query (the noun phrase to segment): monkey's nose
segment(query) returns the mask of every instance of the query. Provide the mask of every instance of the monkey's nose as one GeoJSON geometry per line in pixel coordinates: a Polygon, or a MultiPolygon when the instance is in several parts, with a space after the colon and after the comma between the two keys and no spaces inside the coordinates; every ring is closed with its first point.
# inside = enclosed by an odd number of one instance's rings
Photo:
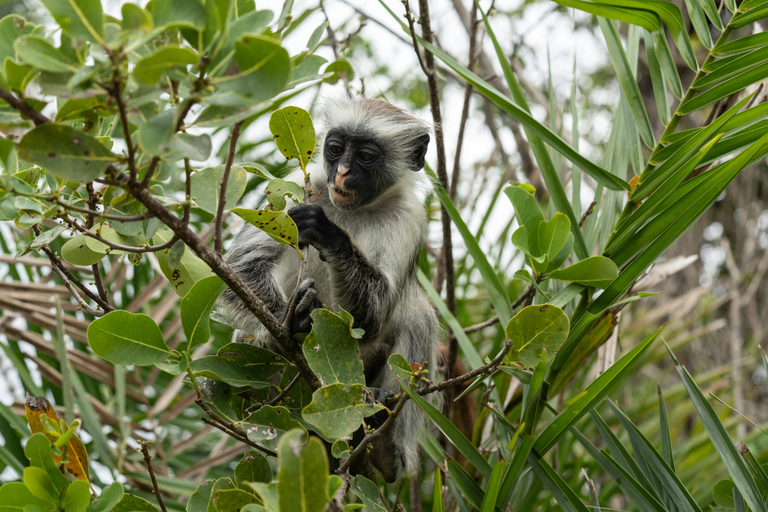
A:
{"type": "Polygon", "coordinates": [[[339,165],[337,171],[340,176],[344,176],[349,172],[350,168],[347,166],[343,165],[339,165]]]}

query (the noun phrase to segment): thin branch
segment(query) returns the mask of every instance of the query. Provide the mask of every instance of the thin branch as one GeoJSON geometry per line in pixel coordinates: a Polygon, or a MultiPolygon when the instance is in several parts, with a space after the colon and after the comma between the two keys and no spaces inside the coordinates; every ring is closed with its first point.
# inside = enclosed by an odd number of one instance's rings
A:
{"type": "MultiPolygon", "coordinates": [[[[108,295],[103,283],[101,273],[101,266],[100,262],[97,262],[92,265],[92,271],[94,278],[94,283],[100,298],[107,304],[109,304],[109,300],[108,295]]],[[[86,188],[88,195],[88,203],[90,210],[95,210],[99,201],[99,196],[95,193],[92,182],[86,183],[86,188]]],[[[95,218],[95,214],[88,214],[86,227],[90,228],[94,225],[95,218]]]]}
{"type": "MultiPolygon", "coordinates": [[[[444,140],[440,107],[440,97],[434,55],[430,52],[424,52],[424,62],[429,90],[430,104],[433,120],[433,125],[437,150],[437,176],[445,189],[450,190],[447,173],[444,140]]],[[[451,234],[451,221],[445,208],[441,204],[441,216],[443,241],[440,260],[438,262],[438,268],[443,270],[446,283],[446,304],[452,313],[456,314],[455,287],[455,271],[453,261],[451,234]]],[[[422,28],[422,37],[430,44],[433,40],[428,0],[419,0],[420,17],[419,22],[422,28]]],[[[438,292],[442,287],[442,283],[437,283],[438,292]]],[[[408,1],[404,0],[404,4],[408,10],[408,1]]],[[[414,46],[415,51],[419,54],[418,46],[414,46]]],[[[416,34],[412,28],[411,35],[416,34]]]]}
{"type": "Polygon", "coordinates": [[[595,207],[597,203],[596,201],[592,201],[588,208],[586,210],[583,214],[579,222],[579,228],[582,228],[588,217],[594,210],[595,207]]]}
{"type": "Polygon", "coordinates": [[[27,104],[24,99],[17,97],[11,92],[0,86],[0,99],[2,99],[22,114],[30,118],[36,126],[38,126],[52,122],[51,120],[27,104]]]}
{"type": "Polygon", "coordinates": [[[51,261],[51,267],[61,280],[70,293],[80,305],[85,312],[95,317],[102,317],[105,312],[96,310],[89,306],[74,288],[69,279],[62,269],[59,266],[60,263],[55,255],[47,246],[43,246],[42,250],[44,251],[51,261]]]}
{"type": "Polygon", "coordinates": [[[153,486],[155,495],[162,511],[163,512],[167,512],[167,510],[163,500],[151,462],[147,446],[148,442],[140,442],[141,448],[145,463],[149,473],[153,486]]]}
{"type": "MultiPolygon", "coordinates": [[[[469,114],[469,106],[473,87],[468,81],[465,86],[463,104],[458,137],[455,150],[453,171],[450,185],[449,196],[455,203],[460,173],[460,160],[463,143],[464,134],[469,114]]],[[[468,69],[472,70],[475,63],[477,35],[477,3],[473,1],[472,5],[471,20],[472,26],[470,33],[468,65],[468,69]]],[[[454,337],[449,342],[447,373],[447,377],[452,378],[458,354],[458,340],[454,337]]],[[[446,292],[447,293],[450,286],[448,286],[446,292]]],[[[449,404],[453,402],[449,400],[449,404]]],[[[445,244],[443,248],[445,251],[445,244]]]]}
{"type": "Polygon", "coordinates": [[[178,240],[178,236],[174,235],[168,242],[159,245],[140,247],[129,246],[113,242],[103,237],[97,233],[89,230],[77,222],[77,220],[66,217],[60,217],[71,227],[76,230],[87,236],[97,240],[102,243],[108,246],[110,250],[115,250],[133,253],[144,253],[157,252],[172,247],[174,243],[178,240]]]}
{"type": "Polygon", "coordinates": [[[188,158],[184,158],[185,178],[185,202],[183,208],[183,213],[182,222],[188,225],[190,220],[191,200],[191,172],[192,172],[189,160],[188,158]]]}
{"type": "Polygon", "coordinates": [[[429,72],[426,67],[423,60],[418,44],[414,24],[414,18],[410,8],[409,0],[402,0],[403,4],[405,8],[405,17],[409,24],[410,34],[412,38],[412,45],[415,51],[421,68],[423,72],[426,76],[429,76],[429,72]]]}
{"type": "Polygon", "coordinates": [[[267,405],[273,406],[281,401],[290,391],[298,382],[301,378],[301,375],[297,373],[297,374],[282,391],[282,392],[272,399],[267,402],[267,405]]]}
{"type": "Polygon", "coordinates": [[[217,212],[215,220],[214,243],[214,249],[217,254],[222,254],[222,227],[224,211],[226,200],[227,185],[235,154],[238,140],[244,120],[234,124],[231,135],[229,149],[222,179],[220,184],[219,197],[217,208],[217,212]]]}
{"type": "Polygon", "coordinates": [[[136,181],[138,173],[135,161],[135,148],[133,144],[130,132],[130,128],[126,108],[122,97],[116,62],[115,64],[115,70],[113,73],[111,90],[109,90],[111,96],[114,97],[118,106],[127,154],[127,161],[130,174],[130,182],[133,183],[136,181]]]}
{"type": "Polygon", "coordinates": [[[246,437],[248,436],[239,434],[235,431],[227,429],[226,427],[208,418],[203,418],[200,419],[205,423],[218,429],[233,438],[270,456],[277,457],[277,453],[269,449],[251,441],[246,437]]]}
{"type": "Polygon", "coordinates": [[[129,216],[121,216],[108,214],[87,208],[78,207],[65,202],[55,197],[51,197],[46,200],[52,202],[62,207],[67,210],[94,216],[106,220],[111,220],[123,222],[131,222],[142,221],[153,216],[148,212],[139,215],[129,216]]]}
{"type": "MultiPolygon", "coordinates": [[[[298,297],[298,291],[300,286],[304,279],[308,262],[308,245],[302,249],[302,258],[300,264],[296,286],[291,296],[285,317],[283,320],[283,326],[290,328],[290,323],[295,313],[298,297]]],[[[305,181],[303,186],[304,194],[304,204],[309,204],[309,175],[305,173],[305,181]]]]}
{"type": "Polygon", "coordinates": [[[483,322],[469,326],[463,329],[465,333],[472,333],[493,325],[499,322],[499,316],[495,316],[483,322]]]}
{"type": "Polygon", "coordinates": [[[336,471],[337,474],[341,474],[346,473],[353,461],[366,449],[368,445],[390,428],[390,427],[402,410],[409,395],[402,392],[395,408],[380,427],[366,435],[350,454],[348,458],[342,463],[336,471]]]}

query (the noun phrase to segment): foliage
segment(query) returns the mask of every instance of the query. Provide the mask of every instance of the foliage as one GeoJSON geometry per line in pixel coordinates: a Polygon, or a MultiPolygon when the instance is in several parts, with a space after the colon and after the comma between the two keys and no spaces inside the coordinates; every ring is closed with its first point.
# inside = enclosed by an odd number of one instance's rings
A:
{"type": "MultiPolygon", "coordinates": [[[[428,168],[442,212],[455,225],[466,249],[445,301],[430,277],[443,275],[448,258],[427,259],[417,275],[453,336],[448,348],[471,368],[458,376],[448,366],[443,383],[437,369],[393,353],[388,362],[403,392],[379,403],[366,385],[358,341],[363,335],[348,312],[317,309],[311,331],[298,342],[223,260],[224,242],[237,217],[305,256],[286,206],[313,200],[307,167],[318,145],[311,113],[287,104],[302,90],[317,90],[323,82],[350,90],[355,68],[343,57],[330,64],[316,53],[329,23],[308,29],[290,0],[278,12],[256,9],[253,0],[153,0],[144,7],[126,2],[119,18],[105,15],[98,0],[43,0],[56,26],[38,25],[15,14],[0,20],[0,132],[0,220],[12,222],[17,258],[40,253],[59,282],[51,310],[13,298],[31,329],[1,326],[9,341],[1,345],[29,392],[25,421],[2,404],[0,462],[19,478],[0,487],[0,510],[89,512],[173,510],[231,512],[364,509],[385,510],[402,497],[362,474],[348,472],[411,399],[446,441],[423,435],[423,478],[434,478],[431,491],[407,490],[437,510],[546,509],[587,510],[579,468],[603,480],[598,493],[588,477],[593,507],[620,496],[641,511],[700,510],[712,502],[722,507],[764,512],[768,478],[762,464],[740,439],[738,446],[689,371],[671,354],[690,402],[701,421],[701,440],[711,443],[721,478],[707,490],[692,486],[671,440],[672,421],[659,387],[657,444],[632,419],[644,406],[623,409],[607,398],[637,366],[659,351],[660,329],[637,336],[638,342],[600,372],[584,370],[595,350],[609,342],[623,307],[648,295],[634,289],[652,264],[707,210],[739,174],[768,153],[764,124],[768,109],[746,90],[766,78],[768,38],[738,31],[768,16],[763,0],[726,1],[727,17],[709,0],[686,1],[687,13],[707,54],[700,66],[680,8],[660,0],[557,0],[558,4],[596,15],[621,94],[603,166],[583,156],[555,127],[536,120],[484,10],[478,9],[509,91],[503,91],[433,43],[422,11],[423,37],[412,33],[412,40],[523,127],[545,184],[538,190],[529,183],[503,183],[494,194],[513,209],[495,261],[480,246],[482,230],[471,232],[453,187],[428,168]],[[281,353],[231,339],[231,328],[214,315],[215,301],[229,287],[274,337],[281,353]],[[447,390],[449,398],[471,397],[482,389],[484,408],[468,431],[456,424],[456,404],[440,410],[430,396],[447,390]],[[657,142],[636,77],[641,34],[663,132],[657,142]],[[483,328],[469,328],[470,314],[448,298],[461,280],[482,289],[483,328]],[[579,179],[594,179],[595,205],[580,222],[579,179]],[[250,127],[268,153],[251,162],[240,134],[250,127]],[[666,34],[696,78],[684,91],[666,34]],[[709,120],[699,127],[676,131],[681,120],[715,104],[709,120]],[[33,344],[43,386],[30,374],[20,342],[33,344]],[[291,56],[284,39],[293,32],[307,35],[304,51],[291,56]],[[570,200],[558,167],[571,166],[570,200]],[[287,179],[287,164],[300,167],[304,180],[287,179]],[[673,114],[669,110],[667,90],[681,100],[673,114]],[[613,419],[605,420],[597,408],[606,400],[613,419]],[[44,396],[63,406],[64,421],[44,396]],[[514,257],[500,261],[508,241],[514,257]],[[713,42],[709,23],[721,33],[713,42]]],[[[35,268],[23,276],[12,266],[11,278],[33,290],[44,278],[35,268]]],[[[407,33],[415,29],[409,9],[404,23],[391,2],[379,1],[407,33]]],[[[474,300],[465,289],[459,304],[465,309],[474,300]]],[[[325,44],[338,45],[331,31],[325,44]]]]}

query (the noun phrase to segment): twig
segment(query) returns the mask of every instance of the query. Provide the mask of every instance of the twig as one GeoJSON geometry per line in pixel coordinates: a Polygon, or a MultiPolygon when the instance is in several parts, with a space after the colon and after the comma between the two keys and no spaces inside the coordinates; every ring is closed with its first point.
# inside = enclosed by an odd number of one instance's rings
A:
{"type": "Polygon", "coordinates": [[[301,379],[301,375],[297,373],[297,374],[282,391],[282,392],[272,399],[267,402],[267,405],[273,406],[281,401],[295,385],[301,379]]]}
{"type": "MultiPolygon", "coordinates": [[[[101,273],[101,266],[100,262],[97,262],[92,265],[92,271],[94,278],[94,283],[100,298],[107,304],[109,304],[109,298],[103,283],[101,273]]],[[[95,192],[93,186],[93,182],[86,183],[86,188],[88,195],[88,203],[90,210],[95,210],[98,204],[99,198],[95,192]]],[[[86,227],[90,228],[93,226],[95,219],[95,215],[92,214],[88,214],[86,227]]]]}
{"type": "Polygon", "coordinates": [[[217,207],[217,212],[215,220],[214,243],[214,249],[217,254],[222,254],[222,229],[223,217],[226,200],[226,192],[229,176],[233,163],[238,140],[244,120],[234,124],[231,135],[229,149],[219,192],[219,199],[217,207]]]}
{"type": "Polygon", "coordinates": [[[582,228],[588,217],[593,211],[596,205],[596,201],[592,201],[588,208],[586,210],[583,214],[579,222],[579,228],[582,228]]]}
{"type": "Polygon", "coordinates": [[[429,386],[415,390],[415,394],[424,395],[456,386],[479,375],[493,372],[502,361],[513,345],[511,340],[506,340],[505,344],[501,352],[489,363],[454,378],[429,386]]]}
{"type": "MultiPolygon", "coordinates": [[[[439,89],[434,57],[431,52],[425,52],[424,63],[430,95],[430,104],[433,120],[433,125],[437,150],[437,175],[445,190],[450,190],[448,181],[440,104],[439,89]]],[[[443,241],[440,260],[438,262],[438,269],[442,269],[445,276],[446,286],[446,304],[452,313],[456,314],[455,289],[455,271],[453,267],[453,260],[451,236],[451,221],[446,209],[441,204],[441,213],[443,241]]],[[[420,16],[419,22],[422,28],[422,37],[428,42],[433,42],[428,0],[419,0],[420,16]]],[[[438,292],[442,287],[442,283],[438,283],[438,292]]],[[[411,30],[411,34],[415,36],[415,32],[411,30]]],[[[418,54],[418,46],[414,47],[418,54]]],[[[407,0],[404,0],[407,9],[407,0]]]]}
{"type": "Polygon", "coordinates": [[[167,510],[163,500],[151,462],[147,446],[148,442],[140,442],[141,448],[146,466],[148,470],[153,486],[155,495],[162,511],[163,512],[167,512],[167,510]]]}
{"type": "Polygon", "coordinates": [[[147,212],[143,214],[131,216],[121,216],[108,214],[87,208],[78,207],[65,202],[55,197],[51,197],[46,200],[52,202],[65,209],[88,215],[92,215],[101,219],[118,221],[123,222],[131,222],[142,221],[153,216],[147,212]]]}
{"type": "Polygon", "coordinates": [[[85,235],[94,239],[108,246],[110,250],[115,250],[136,253],[144,253],[157,252],[171,247],[179,238],[174,234],[168,242],[162,244],[153,246],[137,247],[129,246],[113,242],[103,237],[97,233],[89,230],[77,222],[77,220],[66,217],[60,217],[71,227],[85,235]]]}
{"type": "Polygon", "coordinates": [[[405,16],[409,24],[410,32],[412,39],[412,45],[415,51],[421,68],[423,72],[426,76],[429,76],[429,72],[426,67],[423,60],[418,44],[414,24],[414,20],[413,15],[410,8],[409,0],[401,0],[404,6],[406,11],[405,16]]]}
{"type": "Polygon", "coordinates": [[[478,331],[495,324],[499,322],[499,316],[495,316],[483,322],[469,326],[463,329],[465,333],[470,333],[478,331]]]}
{"type": "Polygon", "coordinates": [[[17,97],[11,92],[0,86],[0,98],[5,101],[14,108],[31,119],[37,127],[38,126],[52,122],[51,120],[30,106],[21,98],[17,97]]]}
{"type": "MultiPolygon", "coordinates": [[[[283,323],[284,326],[290,328],[290,323],[295,312],[298,298],[298,291],[300,286],[304,279],[308,262],[308,247],[304,247],[302,250],[302,258],[300,264],[296,286],[291,296],[283,323]]],[[[305,181],[303,186],[304,194],[304,204],[309,204],[309,175],[305,173],[305,181]]]]}
{"type": "Polygon", "coordinates": [[[277,453],[267,448],[249,440],[245,434],[239,434],[235,431],[229,429],[215,421],[204,417],[200,419],[205,423],[218,429],[233,438],[270,456],[277,457],[277,453]]]}
{"type": "Polygon", "coordinates": [[[183,213],[182,222],[188,225],[190,217],[191,203],[191,168],[190,163],[188,158],[184,158],[185,180],[185,202],[183,208],[183,213]]]}
{"type": "Polygon", "coordinates": [[[103,316],[104,312],[96,310],[89,306],[74,288],[62,269],[60,268],[55,255],[46,245],[42,248],[51,261],[51,267],[61,280],[70,293],[76,300],[84,311],[92,316],[99,317],[103,316]]]}
{"type": "Polygon", "coordinates": [[[337,474],[341,474],[346,473],[352,463],[366,448],[369,444],[384,433],[392,424],[403,408],[408,397],[404,392],[402,392],[396,406],[386,420],[382,423],[380,427],[366,435],[350,454],[348,458],[342,463],[336,471],[337,474]]]}
{"type": "Polygon", "coordinates": [[[123,131],[124,140],[126,145],[127,157],[127,161],[130,174],[130,182],[135,183],[138,174],[135,161],[135,148],[131,139],[130,128],[126,108],[121,94],[120,83],[118,79],[118,68],[117,63],[113,63],[115,69],[112,78],[112,88],[108,91],[117,103],[123,131]]]}

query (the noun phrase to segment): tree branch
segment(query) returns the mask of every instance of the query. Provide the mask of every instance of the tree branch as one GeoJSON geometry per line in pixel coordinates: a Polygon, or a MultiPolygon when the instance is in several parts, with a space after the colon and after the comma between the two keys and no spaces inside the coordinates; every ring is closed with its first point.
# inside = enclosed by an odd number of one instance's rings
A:
{"type": "Polygon", "coordinates": [[[144,253],[157,252],[172,247],[174,243],[179,239],[175,234],[168,242],[159,245],[142,247],[137,247],[120,244],[111,241],[103,237],[97,233],[89,230],[78,223],[77,220],[66,217],[61,217],[69,226],[85,235],[94,239],[108,246],[110,250],[116,250],[134,253],[144,253]]]}
{"type": "Polygon", "coordinates": [[[30,118],[36,126],[49,123],[51,122],[51,120],[26,103],[23,98],[18,98],[11,92],[0,86],[0,99],[4,100],[11,106],[17,110],[22,114],[30,118]]]}
{"type": "Polygon", "coordinates": [[[141,449],[145,463],[149,473],[153,486],[155,495],[162,511],[163,512],[167,512],[167,510],[163,500],[151,462],[147,446],[148,442],[140,441],[141,449]]]}
{"type": "Polygon", "coordinates": [[[231,135],[228,154],[221,183],[220,184],[218,205],[215,220],[214,243],[214,249],[217,254],[222,254],[222,228],[223,218],[226,200],[226,192],[229,176],[233,163],[238,139],[240,134],[243,121],[234,124],[231,135]]]}

